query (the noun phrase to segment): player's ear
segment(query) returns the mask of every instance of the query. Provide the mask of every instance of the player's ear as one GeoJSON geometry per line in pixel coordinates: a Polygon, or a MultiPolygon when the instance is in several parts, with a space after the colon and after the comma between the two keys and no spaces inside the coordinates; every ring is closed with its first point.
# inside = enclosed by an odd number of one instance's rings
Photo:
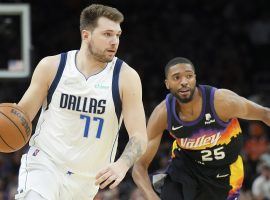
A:
{"type": "Polygon", "coordinates": [[[167,79],[166,78],[164,82],[165,84],[167,89],[169,90],[170,89],[169,84],[167,79]]]}
{"type": "Polygon", "coordinates": [[[86,30],[82,30],[81,33],[82,40],[88,40],[91,35],[91,32],[86,30]]]}

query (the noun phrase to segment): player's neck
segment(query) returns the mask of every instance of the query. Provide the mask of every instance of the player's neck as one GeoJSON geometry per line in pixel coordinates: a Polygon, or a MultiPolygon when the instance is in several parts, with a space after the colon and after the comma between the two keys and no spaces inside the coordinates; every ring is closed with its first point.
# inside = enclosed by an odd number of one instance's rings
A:
{"type": "Polygon", "coordinates": [[[90,55],[86,52],[82,50],[79,50],[75,59],[76,61],[76,67],[87,77],[88,77],[94,74],[98,73],[104,69],[106,67],[107,63],[102,62],[98,61],[95,59],[90,55]]]}
{"type": "Polygon", "coordinates": [[[202,99],[201,95],[197,87],[194,92],[194,93],[193,97],[191,101],[187,103],[182,103],[178,101],[177,100],[178,108],[179,112],[183,115],[190,116],[196,115],[198,114],[197,110],[198,112],[198,107],[200,107],[202,99]]]}

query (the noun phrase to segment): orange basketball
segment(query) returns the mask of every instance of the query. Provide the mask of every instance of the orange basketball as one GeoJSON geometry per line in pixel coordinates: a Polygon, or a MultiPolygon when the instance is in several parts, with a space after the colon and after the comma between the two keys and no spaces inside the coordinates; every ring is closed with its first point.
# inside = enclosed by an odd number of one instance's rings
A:
{"type": "Polygon", "coordinates": [[[29,141],[32,131],[32,125],[30,119],[26,115],[20,108],[20,107],[15,104],[9,103],[3,103],[1,104],[0,105],[0,152],[8,153],[16,151],[20,149],[29,141]]]}

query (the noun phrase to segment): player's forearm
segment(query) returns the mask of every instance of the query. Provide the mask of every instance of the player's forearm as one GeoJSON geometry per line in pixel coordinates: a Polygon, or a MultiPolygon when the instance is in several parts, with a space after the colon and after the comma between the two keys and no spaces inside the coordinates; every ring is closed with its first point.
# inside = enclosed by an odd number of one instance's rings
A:
{"type": "Polygon", "coordinates": [[[157,198],[157,196],[154,191],[152,187],[152,185],[149,178],[147,169],[141,163],[137,162],[138,163],[135,163],[132,171],[132,175],[133,179],[137,186],[141,191],[146,199],[150,200],[157,198]]]}
{"type": "Polygon", "coordinates": [[[119,159],[120,160],[122,160],[126,165],[129,168],[145,153],[147,144],[147,139],[143,137],[142,138],[140,137],[133,136],[131,137],[130,137],[128,142],[122,154],[119,159]]]}

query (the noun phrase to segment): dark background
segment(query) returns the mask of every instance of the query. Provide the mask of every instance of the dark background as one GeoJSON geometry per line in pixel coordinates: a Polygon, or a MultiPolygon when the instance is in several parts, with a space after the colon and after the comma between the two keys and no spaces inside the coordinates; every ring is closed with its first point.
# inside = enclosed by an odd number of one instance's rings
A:
{"type": "MultiPolygon", "coordinates": [[[[116,7],[125,15],[125,20],[122,26],[123,32],[117,56],[124,60],[138,72],[142,79],[143,91],[143,99],[147,117],[149,116],[153,109],[165,96],[167,92],[164,83],[164,67],[169,60],[178,56],[189,58],[195,65],[198,83],[213,85],[219,88],[227,88],[239,94],[256,102],[269,107],[270,75],[269,61],[270,39],[270,6],[268,0],[185,0],[165,1],[161,0],[149,1],[145,0],[129,1],[114,0],[110,1],[57,0],[53,1],[23,0],[1,0],[0,3],[29,3],[31,7],[31,27],[32,39],[31,60],[32,72],[41,58],[80,47],[79,16],[82,9],[92,3],[101,3],[116,7]]],[[[8,199],[8,195],[13,191],[16,185],[19,163],[21,154],[24,150],[11,154],[0,154],[0,190],[3,194],[3,198],[8,199]]],[[[30,83],[30,78],[16,80],[0,80],[0,102],[18,102],[30,83]]],[[[161,148],[150,169],[151,172],[164,167],[169,154],[167,148],[171,142],[166,131],[161,148]]],[[[243,154],[246,159],[246,165],[252,177],[246,176],[244,190],[249,191],[253,180],[256,175],[257,160],[250,162],[247,154],[243,148],[243,154]]],[[[119,191],[121,200],[130,198],[124,188],[134,188],[129,173],[119,191]]],[[[245,135],[245,142],[249,140],[252,134],[249,122],[241,120],[241,124],[245,135]]],[[[127,140],[126,132],[124,127],[120,134],[119,152],[121,152],[127,140]]],[[[264,137],[268,143],[269,128],[262,123],[258,123],[265,133],[264,137]]],[[[0,54],[4,56],[6,52],[1,48],[0,54]]]]}

